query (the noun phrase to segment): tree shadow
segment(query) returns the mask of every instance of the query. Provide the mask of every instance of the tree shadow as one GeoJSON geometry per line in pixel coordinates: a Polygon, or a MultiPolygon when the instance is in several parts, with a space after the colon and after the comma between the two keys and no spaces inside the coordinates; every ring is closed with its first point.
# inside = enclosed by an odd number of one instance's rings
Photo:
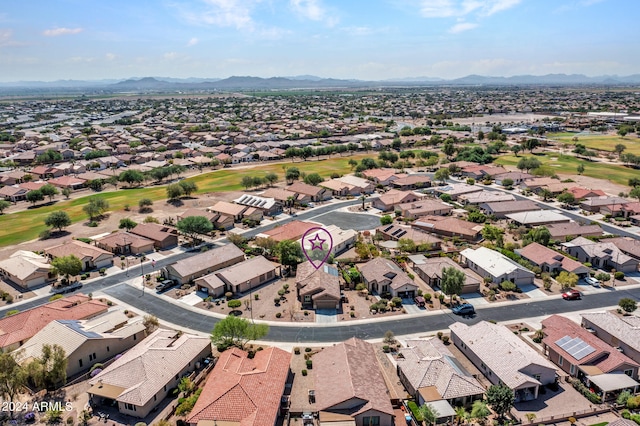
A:
{"type": "Polygon", "coordinates": [[[70,232],[66,230],[62,230],[60,231],[51,231],[49,238],[50,239],[55,239],[65,237],[72,234],[70,232]]]}
{"type": "Polygon", "coordinates": [[[180,199],[170,199],[172,200],[167,200],[167,204],[169,204],[175,207],[180,207],[184,205],[184,202],[180,199]]]}

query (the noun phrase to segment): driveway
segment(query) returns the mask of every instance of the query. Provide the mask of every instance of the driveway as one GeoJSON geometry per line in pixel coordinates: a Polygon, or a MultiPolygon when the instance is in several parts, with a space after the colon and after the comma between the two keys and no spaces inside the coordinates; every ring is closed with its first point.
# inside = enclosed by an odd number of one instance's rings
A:
{"type": "Polygon", "coordinates": [[[316,323],[320,323],[324,324],[331,323],[336,323],[338,320],[337,311],[334,309],[316,309],[315,314],[316,323]]]}
{"type": "Polygon", "coordinates": [[[312,218],[311,220],[319,222],[325,225],[335,225],[342,229],[353,229],[357,231],[370,230],[380,226],[380,218],[370,214],[365,214],[345,212],[337,212],[328,212],[312,218]]]}
{"type": "Polygon", "coordinates": [[[478,306],[489,305],[490,302],[485,299],[479,292],[475,292],[471,293],[465,294],[461,296],[466,302],[471,304],[474,306],[478,306]]]}
{"type": "Polygon", "coordinates": [[[529,285],[524,285],[520,286],[520,288],[524,294],[533,299],[547,298],[547,295],[535,285],[533,284],[527,284],[529,285]]]}
{"type": "Polygon", "coordinates": [[[426,308],[421,308],[417,305],[415,303],[412,299],[406,298],[402,300],[402,306],[406,311],[409,314],[423,313],[426,312],[426,308]]]}

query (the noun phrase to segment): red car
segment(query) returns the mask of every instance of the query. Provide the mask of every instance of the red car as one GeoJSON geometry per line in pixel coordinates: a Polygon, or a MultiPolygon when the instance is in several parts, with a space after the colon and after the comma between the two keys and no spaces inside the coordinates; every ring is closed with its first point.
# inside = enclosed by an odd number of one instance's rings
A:
{"type": "Polygon", "coordinates": [[[571,289],[562,294],[562,298],[566,300],[574,300],[581,299],[581,294],[578,290],[571,289]]]}

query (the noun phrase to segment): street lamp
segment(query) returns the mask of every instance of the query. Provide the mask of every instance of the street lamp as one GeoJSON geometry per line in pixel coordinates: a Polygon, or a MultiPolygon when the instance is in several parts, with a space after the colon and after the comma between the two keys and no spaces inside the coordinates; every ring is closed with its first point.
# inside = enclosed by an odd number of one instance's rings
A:
{"type": "Polygon", "coordinates": [[[140,260],[141,269],[142,287],[142,294],[144,297],[145,287],[145,280],[143,268],[144,255],[140,260]]]}
{"type": "Polygon", "coordinates": [[[251,281],[249,280],[248,279],[247,284],[249,287],[249,294],[250,308],[249,306],[251,318],[252,324],[254,323],[253,317],[252,302],[252,290],[251,281]]]}

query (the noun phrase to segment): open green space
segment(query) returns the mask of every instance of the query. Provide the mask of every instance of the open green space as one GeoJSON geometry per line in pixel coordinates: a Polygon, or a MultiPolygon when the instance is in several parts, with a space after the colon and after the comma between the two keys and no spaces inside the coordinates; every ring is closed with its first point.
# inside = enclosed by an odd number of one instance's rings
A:
{"type": "MultiPolygon", "coordinates": [[[[142,198],[149,198],[154,201],[167,200],[165,185],[142,188],[122,189],[110,192],[93,193],[84,197],[71,200],[65,200],[60,196],[51,204],[41,203],[30,209],[0,216],[0,246],[11,245],[37,238],[41,232],[47,228],[44,224],[45,218],[53,211],[63,210],[68,213],[73,223],[81,221],[89,221],[82,209],[90,196],[97,196],[106,200],[110,206],[109,211],[123,210],[126,205],[130,205],[132,209],[138,209],[138,201],[142,198]]],[[[309,173],[318,173],[327,180],[332,173],[346,174],[352,170],[348,163],[349,159],[359,160],[366,157],[373,157],[375,154],[359,154],[351,156],[339,157],[317,161],[300,161],[274,164],[260,165],[252,168],[240,169],[235,168],[221,169],[186,179],[195,182],[198,187],[197,194],[238,190],[244,190],[240,183],[243,176],[260,176],[270,172],[275,172],[278,176],[280,181],[284,181],[284,168],[296,167],[302,172],[309,173]]]]}
{"type": "Polygon", "coordinates": [[[614,152],[616,144],[622,144],[626,146],[625,153],[631,153],[636,155],[640,155],[640,139],[634,134],[628,135],[623,138],[617,135],[605,135],[599,134],[587,135],[565,132],[561,133],[551,133],[547,134],[548,138],[562,143],[566,143],[572,145],[579,143],[584,145],[589,149],[614,152]],[[573,140],[574,136],[578,138],[577,142],[573,140]]]}
{"type": "MultiPolygon", "coordinates": [[[[577,166],[582,163],[585,169],[583,175],[595,178],[604,179],[623,185],[628,185],[628,180],[633,177],[638,177],[639,171],[624,166],[598,162],[593,162],[566,155],[561,155],[557,153],[546,153],[539,155],[534,155],[542,164],[540,171],[550,175],[556,173],[577,175],[577,166]]],[[[506,166],[516,166],[521,158],[528,155],[520,155],[517,157],[511,154],[502,156],[496,159],[494,163],[506,166]]]]}

